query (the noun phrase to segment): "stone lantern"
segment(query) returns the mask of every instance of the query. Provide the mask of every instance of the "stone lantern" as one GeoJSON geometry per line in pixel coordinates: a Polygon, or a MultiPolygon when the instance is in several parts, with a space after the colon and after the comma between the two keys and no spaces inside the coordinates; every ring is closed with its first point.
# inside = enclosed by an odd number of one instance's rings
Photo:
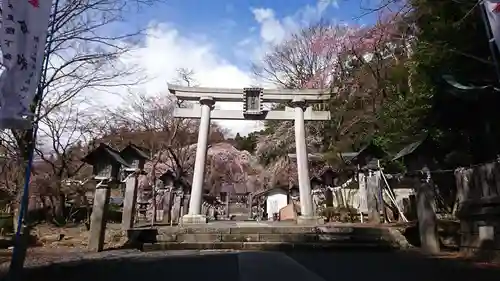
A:
{"type": "Polygon", "coordinates": [[[121,166],[129,168],[129,164],[121,157],[119,152],[106,145],[101,143],[98,147],[87,154],[81,161],[93,166],[93,171],[94,179],[104,181],[116,181],[119,177],[119,173],[121,166]]]}
{"type": "Polygon", "coordinates": [[[112,188],[112,184],[116,184],[116,181],[119,177],[119,171],[122,166],[129,167],[127,162],[120,156],[119,152],[106,145],[101,143],[98,147],[86,155],[81,161],[93,166],[93,171],[94,179],[98,181],[94,194],[93,206],[90,224],[90,232],[88,244],[89,251],[102,251],[104,246],[104,241],[106,225],[106,217],[110,196],[110,189],[112,188]]]}
{"type": "Polygon", "coordinates": [[[321,188],[321,186],[323,183],[323,181],[319,178],[315,176],[313,177],[312,177],[310,181],[311,187],[312,190],[316,190],[321,188]]]}
{"type": "MultiPolygon", "coordinates": [[[[173,206],[175,194],[176,177],[175,173],[170,170],[169,169],[159,177],[160,182],[158,193],[163,200],[161,204],[162,215],[161,215],[163,223],[170,223],[172,220],[172,216],[171,211],[174,206],[173,206]]],[[[181,208],[178,205],[177,208],[181,208]]]]}
{"type": "Polygon", "coordinates": [[[289,193],[291,198],[294,199],[298,199],[300,195],[299,188],[297,185],[292,185],[289,189],[289,193]]]}
{"type": "MultiPolygon", "coordinates": [[[[325,201],[326,207],[333,207],[334,205],[333,203],[334,199],[332,188],[337,185],[338,181],[339,174],[337,170],[332,169],[331,167],[327,167],[327,168],[323,170],[320,176],[327,188],[326,187],[325,196],[325,201]]],[[[344,204],[343,199],[343,195],[342,193],[339,189],[336,194],[336,199],[337,197],[339,201],[339,205],[344,204]]]]}
{"type": "Polygon", "coordinates": [[[146,162],[149,158],[147,154],[145,153],[143,149],[131,143],[120,151],[120,156],[125,160],[129,167],[123,168],[124,176],[125,177],[137,170],[143,170],[146,162]]]}
{"type": "Polygon", "coordinates": [[[175,174],[171,170],[167,170],[166,172],[162,174],[159,178],[163,183],[163,185],[167,188],[169,188],[174,187],[174,183],[176,178],[175,174]]]}
{"type": "Polygon", "coordinates": [[[338,177],[338,172],[335,170],[331,168],[325,168],[320,175],[320,177],[324,184],[327,186],[333,187],[335,184],[338,177]]]}

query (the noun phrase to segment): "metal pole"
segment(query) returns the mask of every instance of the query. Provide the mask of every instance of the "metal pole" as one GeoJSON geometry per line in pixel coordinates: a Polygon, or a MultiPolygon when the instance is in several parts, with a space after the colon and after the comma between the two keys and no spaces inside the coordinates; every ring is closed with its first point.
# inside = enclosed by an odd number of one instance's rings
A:
{"type": "Polygon", "coordinates": [[[489,23],[489,21],[487,17],[487,12],[485,6],[484,0],[479,0],[478,4],[480,8],[481,17],[485,26],[486,34],[488,38],[489,45],[490,51],[492,57],[496,72],[498,81],[500,82],[500,69],[498,61],[497,52],[494,50],[498,47],[496,47],[495,39],[492,33],[491,27],[489,23]]]}
{"type": "Polygon", "coordinates": [[[56,15],[58,10],[59,0],[55,0],[54,9],[52,16],[52,24],[50,28],[50,32],[47,37],[47,52],[44,58],[42,72],[40,76],[40,80],[34,100],[35,102],[35,115],[33,121],[33,126],[30,130],[32,135],[32,143],[28,144],[29,153],[28,156],[28,162],[25,169],[25,179],[19,212],[18,223],[15,236],[15,241],[9,270],[9,276],[14,280],[18,279],[24,264],[27,248],[26,238],[28,234],[23,231],[23,224],[24,218],[27,212],[29,200],[29,186],[36,142],[38,127],[38,119],[40,115],[41,105],[43,97],[44,86],[46,82],[47,71],[49,60],[49,53],[55,28],[56,15]]]}

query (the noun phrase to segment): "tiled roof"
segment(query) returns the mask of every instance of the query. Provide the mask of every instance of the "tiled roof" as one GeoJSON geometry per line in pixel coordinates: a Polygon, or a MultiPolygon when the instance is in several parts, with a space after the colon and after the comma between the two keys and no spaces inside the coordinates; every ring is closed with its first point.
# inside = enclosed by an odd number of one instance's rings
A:
{"type": "Polygon", "coordinates": [[[129,150],[130,150],[136,155],[140,158],[145,159],[149,159],[149,157],[144,151],[144,149],[137,146],[131,143],[119,152],[122,155],[128,151],[129,150]]]}
{"type": "Polygon", "coordinates": [[[112,159],[124,166],[129,168],[129,164],[121,157],[119,152],[118,151],[103,143],[101,143],[98,148],[95,149],[84,157],[82,160],[84,162],[91,165],[97,161],[101,158],[103,154],[107,155],[112,159]]]}

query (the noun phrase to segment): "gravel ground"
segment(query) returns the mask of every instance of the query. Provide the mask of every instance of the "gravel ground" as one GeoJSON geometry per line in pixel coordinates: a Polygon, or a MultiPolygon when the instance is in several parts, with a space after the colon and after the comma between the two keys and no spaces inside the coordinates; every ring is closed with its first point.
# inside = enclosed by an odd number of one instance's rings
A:
{"type": "MultiPolygon", "coordinates": [[[[25,268],[35,268],[57,264],[85,262],[99,260],[110,260],[134,258],[145,258],[143,259],[153,258],[153,259],[167,256],[171,256],[199,254],[233,252],[232,250],[220,250],[216,251],[208,250],[201,251],[195,250],[183,250],[163,252],[149,252],[145,253],[138,250],[111,250],[98,253],[88,252],[77,249],[59,248],[55,249],[37,248],[32,248],[28,250],[25,262],[25,268]]],[[[6,272],[10,266],[11,251],[4,251],[0,256],[3,259],[0,265],[0,274],[6,272]]]]}

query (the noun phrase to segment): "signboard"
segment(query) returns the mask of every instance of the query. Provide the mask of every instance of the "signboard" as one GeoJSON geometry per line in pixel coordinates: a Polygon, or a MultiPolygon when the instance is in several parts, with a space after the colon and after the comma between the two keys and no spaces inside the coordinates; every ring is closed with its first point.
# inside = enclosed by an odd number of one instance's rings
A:
{"type": "Polygon", "coordinates": [[[246,88],[245,87],[244,92],[243,111],[244,115],[249,114],[254,115],[258,115],[262,114],[262,110],[261,101],[263,88],[246,88]]]}

